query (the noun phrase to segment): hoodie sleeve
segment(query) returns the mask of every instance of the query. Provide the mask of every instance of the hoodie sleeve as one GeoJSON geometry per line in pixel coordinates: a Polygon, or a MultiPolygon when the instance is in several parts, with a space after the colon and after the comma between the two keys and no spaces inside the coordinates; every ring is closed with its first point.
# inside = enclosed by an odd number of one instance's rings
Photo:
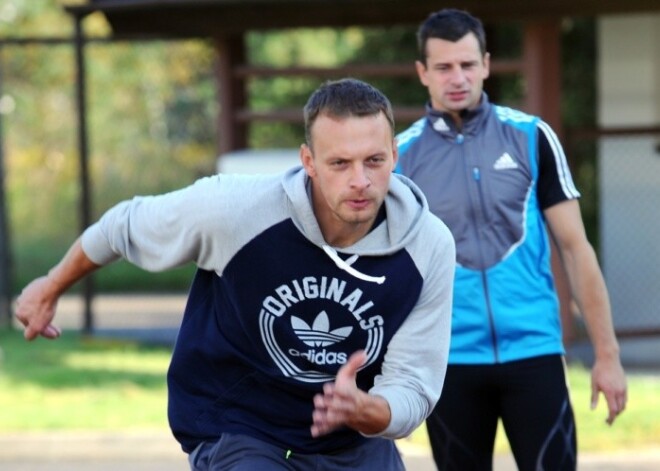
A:
{"type": "Polygon", "coordinates": [[[455,244],[449,230],[440,220],[429,214],[428,222],[410,251],[424,276],[424,286],[417,304],[390,342],[380,374],[369,392],[383,397],[388,401],[391,412],[391,422],[380,435],[389,438],[400,438],[409,435],[421,424],[432,411],[440,396],[447,366],[449,348],[455,261],[455,244]]]}
{"type": "Polygon", "coordinates": [[[119,203],[108,211],[82,234],[82,248],[92,261],[102,266],[120,258],[148,271],[162,271],[192,262],[206,270],[221,270],[225,261],[251,236],[249,223],[239,225],[237,219],[248,211],[255,214],[256,219],[269,217],[259,205],[259,195],[266,191],[272,191],[272,186],[255,177],[217,175],[201,179],[186,188],[156,196],[141,196],[119,203]],[[253,198],[244,198],[249,193],[253,198]]]}

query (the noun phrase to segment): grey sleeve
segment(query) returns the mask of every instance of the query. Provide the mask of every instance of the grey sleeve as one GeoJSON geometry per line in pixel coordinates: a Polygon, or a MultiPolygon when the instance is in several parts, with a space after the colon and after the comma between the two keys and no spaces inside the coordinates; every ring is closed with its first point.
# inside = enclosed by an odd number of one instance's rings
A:
{"type": "Polygon", "coordinates": [[[158,271],[179,266],[192,261],[200,261],[209,245],[206,234],[213,231],[221,235],[222,224],[217,224],[210,196],[215,193],[213,178],[201,180],[186,188],[158,196],[141,196],[119,203],[104,214],[99,221],[83,232],[82,241],[83,250],[95,263],[103,265],[121,257],[145,270],[158,271]]]}
{"type": "Polygon", "coordinates": [[[87,256],[95,263],[105,265],[120,257],[148,271],[161,271],[194,261],[200,268],[219,271],[240,246],[252,236],[250,232],[257,223],[262,224],[268,218],[259,211],[273,212],[272,208],[259,208],[262,191],[269,191],[270,199],[274,201],[273,185],[257,178],[220,176],[205,177],[183,189],[157,196],[136,197],[118,204],[106,212],[98,222],[88,228],[82,235],[82,246],[87,256]],[[255,215],[248,220],[250,213],[255,215]],[[251,204],[257,207],[252,210],[251,204]]]}
{"type": "Polygon", "coordinates": [[[421,424],[432,411],[440,396],[446,370],[449,348],[455,264],[455,246],[453,238],[445,225],[433,216],[425,237],[418,237],[416,245],[416,262],[424,274],[424,286],[417,305],[389,343],[381,374],[376,378],[375,383],[369,392],[384,397],[390,405],[391,421],[387,428],[378,435],[390,438],[399,438],[409,435],[421,424]]]}

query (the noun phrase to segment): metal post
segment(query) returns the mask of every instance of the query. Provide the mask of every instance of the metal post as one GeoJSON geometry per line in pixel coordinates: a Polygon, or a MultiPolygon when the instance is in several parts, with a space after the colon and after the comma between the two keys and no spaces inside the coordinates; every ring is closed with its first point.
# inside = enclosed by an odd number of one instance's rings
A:
{"type": "MultiPolygon", "coordinates": [[[[84,49],[84,41],[82,27],[83,16],[75,15],[75,47],[76,69],[76,95],[78,126],[79,165],[80,169],[79,175],[81,192],[80,199],[80,224],[81,232],[91,224],[91,196],[89,177],[88,159],[89,155],[88,146],[86,103],[86,91],[84,49]]],[[[93,331],[94,321],[92,309],[92,302],[94,291],[93,279],[91,275],[82,279],[82,293],[84,301],[84,319],[83,330],[87,335],[93,331]]]]}
{"type": "MultiPolygon", "coordinates": [[[[11,248],[5,192],[5,164],[4,145],[2,129],[2,112],[0,109],[0,327],[11,326],[12,310],[11,302],[12,278],[11,248]]],[[[2,97],[3,65],[2,45],[0,43],[0,98],[2,97]]]]}

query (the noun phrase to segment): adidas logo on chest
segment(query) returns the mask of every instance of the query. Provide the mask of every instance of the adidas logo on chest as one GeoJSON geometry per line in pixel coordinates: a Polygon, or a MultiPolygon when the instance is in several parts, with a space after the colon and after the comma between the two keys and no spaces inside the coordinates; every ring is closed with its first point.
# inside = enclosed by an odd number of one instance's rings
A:
{"type": "Polygon", "coordinates": [[[518,165],[511,155],[507,152],[505,152],[494,162],[493,167],[496,170],[504,170],[517,169],[518,165]]]}

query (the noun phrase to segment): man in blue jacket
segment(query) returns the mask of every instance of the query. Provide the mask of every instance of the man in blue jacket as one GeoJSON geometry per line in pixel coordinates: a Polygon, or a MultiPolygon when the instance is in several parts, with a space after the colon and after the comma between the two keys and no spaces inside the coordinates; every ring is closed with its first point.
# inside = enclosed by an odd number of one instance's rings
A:
{"type": "Polygon", "coordinates": [[[545,223],[556,243],[568,277],[572,293],[584,317],[596,353],[592,372],[593,408],[602,392],[609,410],[607,421],[610,425],[626,406],[626,382],[613,329],[607,291],[594,251],[586,238],[575,189],[563,150],[554,132],[540,118],[490,103],[482,85],[489,74],[489,61],[482,22],[462,10],[447,9],[431,14],[418,30],[419,56],[416,66],[420,81],[430,92],[427,115],[398,136],[399,156],[397,171],[411,178],[424,191],[432,211],[448,225],[456,241],[457,256],[449,365],[441,399],[426,424],[438,469],[463,471],[492,469],[492,455],[497,423],[501,419],[520,470],[574,470],[576,466],[576,439],[574,419],[566,382],[558,303],[550,266],[550,247],[545,223]]]}

